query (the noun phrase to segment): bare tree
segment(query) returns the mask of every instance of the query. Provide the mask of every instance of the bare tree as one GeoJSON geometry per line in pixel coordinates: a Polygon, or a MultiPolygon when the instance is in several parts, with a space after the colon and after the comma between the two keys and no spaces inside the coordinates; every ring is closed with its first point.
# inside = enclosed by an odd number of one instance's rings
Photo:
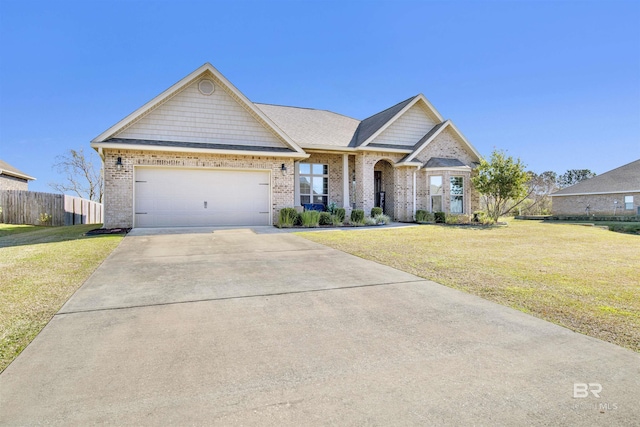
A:
{"type": "Polygon", "coordinates": [[[556,184],[557,180],[557,174],[552,171],[546,171],[538,175],[535,172],[529,171],[529,179],[527,183],[528,191],[526,205],[521,208],[527,214],[548,214],[551,209],[551,201],[549,195],[558,188],[556,184]]]}
{"type": "Polygon", "coordinates": [[[597,174],[588,169],[569,169],[564,174],[557,176],[557,183],[560,188],[565,188],[572,185],[576,184],[584,180],[592,178],[597,174]]]}
{"type": "Polygon", "coordinates": [[[49,186],[55,190],[63,193],[72,192],[81,197],[102,203],[103,193],[103,177],[101,167],[95,167],[91,159],[85,155],[82,148],[78,150],[70,149],[63,155],[56,156],[56,161],[53,165],[53,169],[65,177],[64,183],[49,183],[49,186]]]}

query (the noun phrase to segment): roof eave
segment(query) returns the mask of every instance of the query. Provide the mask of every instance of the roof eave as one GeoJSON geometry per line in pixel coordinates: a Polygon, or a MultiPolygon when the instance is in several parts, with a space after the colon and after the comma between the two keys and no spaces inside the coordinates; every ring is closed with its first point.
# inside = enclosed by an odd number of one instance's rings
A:
{"type": "Polygon", "coordinates": [[[418,162],[405,161],[394,164],[393,163],[393,167],[414,167],[419,168],[423,165],[421,164],[423,163],[419,162],[418,162]]]}
{"type": "Polygon", "coordinates": [[[613,191],[593,192],[573,193],[559,194],[555,193],[548,195],[551,197],[574,196],[580,196],[597,195],[620,194],[636,193],[640,193],[640,188],[635,190],[627,190],[613,191]]]}
{"type": "Polygon", "coordinates": [[[355,149],[355,151],[381,152],[387,152],[394,153],[407,154],[412,152],[412,150],[408,149],[391,148],[385,147],[376,147],[360,146],[355,149]]]}
{"type": "Polygon", "coordinates": [[[448,167],[444,166],[438,167],[423,167],[424,170],[433,171],[463,171],[468,171],[472,170],[472,168],[468,166],[464,165],[466,166],[452,166],[448,167]]]}
{"type": "Polygon", "coordinates": [[[159,146],[136,144],[129,144],[102,142],[92,142],[91,147],[95,149],[100,153],[105,149],[117,149],[130,150],[153,151],[176,152],[199,153],[209,153],[269,157],[297,158],[301,159],[310,157],[308,153],[290,152],[256,151],[245,150],[220,149],[184,147],[172,146],[159,146]]]}
{"type": "Polygon", "coordinates": [[[13,171],[0,169],[0,174],[8,175],[14,177],[27,180],[36,180],[36,178],[25,174],[13,171]]]}

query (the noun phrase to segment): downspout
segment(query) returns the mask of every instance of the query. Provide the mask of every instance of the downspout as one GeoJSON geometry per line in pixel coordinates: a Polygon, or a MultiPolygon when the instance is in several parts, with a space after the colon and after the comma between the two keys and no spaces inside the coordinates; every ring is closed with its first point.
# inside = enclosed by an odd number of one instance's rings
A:
{"type": "Polygon", "coordinates": [[[417,167],[413,172],[413,201],[412,218],[415,222],[416,209],[417,191],[416,192],[417,172],[417,167]]]}

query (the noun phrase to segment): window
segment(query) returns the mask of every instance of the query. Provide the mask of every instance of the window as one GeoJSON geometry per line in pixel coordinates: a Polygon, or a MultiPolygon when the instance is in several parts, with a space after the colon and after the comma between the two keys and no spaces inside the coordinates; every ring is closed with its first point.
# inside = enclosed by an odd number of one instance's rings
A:
{"type": "Polygon", "coordinates": [[[451,197],[450,206],[450,213],[463,213],[463,196],[464,192],[463,183],[463,177],[459,176],[454,176],[450,178],[450,193],[451,197]]]}
{"type": "Polygon", "coordinates": [[[300,195],[300,204],[319,203],[326,205],[328,204],[328,165],[319,164],[299,163],[300,195]]]}
{"type": "Polygon", "coordinates": [[[443,183],[443,176],[431,176],[429,178],[431,206],[431,212],[439,212],[443,210],[442,207],[443,183]]]}
{"type": "Polygon", "coordinates": [[[628,210],[633,210],[633,202],[634,197],[632,196],[624,196],[625,209],[628,210]]]}

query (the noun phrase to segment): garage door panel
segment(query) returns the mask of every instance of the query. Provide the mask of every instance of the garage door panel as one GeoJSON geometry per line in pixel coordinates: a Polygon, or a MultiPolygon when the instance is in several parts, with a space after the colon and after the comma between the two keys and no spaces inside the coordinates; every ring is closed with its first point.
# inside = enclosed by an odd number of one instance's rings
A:
{"type": "Polygon", "coordinates": [[[270,221],[270,173],[265,171],[200,170],[186,169],[136,168],[135,223],[136,227],[205,226],[230,225],[268,225],[270,221]]]}

